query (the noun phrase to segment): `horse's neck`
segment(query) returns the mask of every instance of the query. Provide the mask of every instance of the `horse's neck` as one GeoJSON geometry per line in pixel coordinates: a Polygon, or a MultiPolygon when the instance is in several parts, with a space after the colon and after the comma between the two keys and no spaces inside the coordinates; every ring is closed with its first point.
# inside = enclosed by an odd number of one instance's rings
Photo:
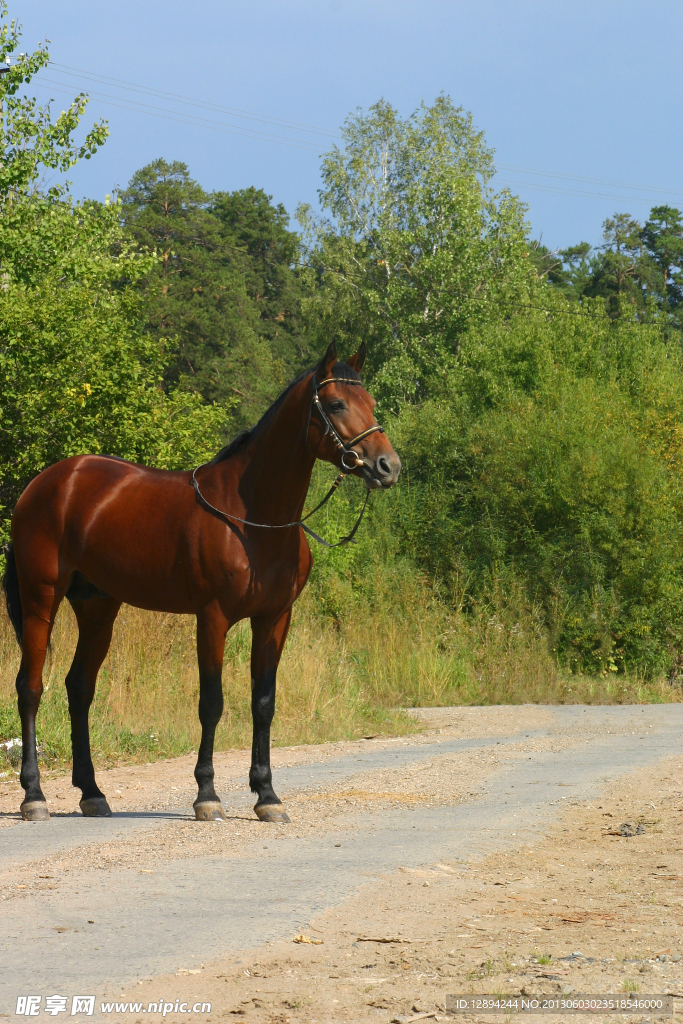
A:
{"type": "Polygon", "coordinates": [[[269,422],[259,429],[247,444],[241,460],[242,466],[236,489],[246,509],[246,518],[267,524],[298,520],[301,514],[308,490],[315,460],[306,446],[306,432],[308,413],[306,382],[301,382],[275,412],[269,422]]]}

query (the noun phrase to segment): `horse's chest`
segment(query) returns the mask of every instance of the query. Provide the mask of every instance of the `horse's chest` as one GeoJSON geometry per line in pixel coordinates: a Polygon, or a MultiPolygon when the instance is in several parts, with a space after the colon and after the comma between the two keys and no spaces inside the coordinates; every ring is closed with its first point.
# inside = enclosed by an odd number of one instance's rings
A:
{"type": "Polygon", "coordinates": [[[262,552],[237,571],[231,573],[230,587],[237,604],[236,611],[240,617],[276,613],[290,606],[299,595],[305,584],[309,572],[302,567],[300,557],[283,557],[283,553],[279,551],[279,557],[265,557],[262,552]]]}

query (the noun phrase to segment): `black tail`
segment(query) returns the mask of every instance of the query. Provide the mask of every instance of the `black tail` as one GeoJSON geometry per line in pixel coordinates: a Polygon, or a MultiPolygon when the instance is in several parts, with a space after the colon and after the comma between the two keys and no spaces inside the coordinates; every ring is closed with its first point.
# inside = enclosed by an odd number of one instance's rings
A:
{"type": "Polygon", "coordinates": [[[2,583],[5,592],[7,611],[15,632],[20,648],[22,643],[23,615],[19,587],[19,583],[13,546],[11,542],[5,547],[6,565],[2,583]]]}

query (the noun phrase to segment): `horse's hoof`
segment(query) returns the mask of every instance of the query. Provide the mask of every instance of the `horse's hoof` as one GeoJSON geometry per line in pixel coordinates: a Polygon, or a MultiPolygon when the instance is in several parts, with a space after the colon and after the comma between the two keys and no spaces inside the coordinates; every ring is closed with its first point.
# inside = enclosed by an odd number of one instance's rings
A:
{"type": "Polygon", "coordinates": [[[80,806],[83,816],[94,817],[107,817],[113,815],[105,796],[91,798],[81,799],[80,806]]]}
{"type": "Polygon", "coordinates": [[[37,800],[32,801],[26,801],[22,803],[20,809],[23,820],[28,821],[39,821],[48,820],[50,815],[46,801],[37,800]]]}
{"type": "Polygon", "coordinates": [[[284,809],[282,804],[264,804],[262,805],[257,803],[253,808],[259,820],[269,822],[290,823],[290,820],[284,809]]]}
{"type": "Polygon", "coordinates": [[[193,805],[195,813],[196,819],[200,821],[225,820],[226,816],[220,801],[204,801],[202,802],[197,802],[193,805]]]}

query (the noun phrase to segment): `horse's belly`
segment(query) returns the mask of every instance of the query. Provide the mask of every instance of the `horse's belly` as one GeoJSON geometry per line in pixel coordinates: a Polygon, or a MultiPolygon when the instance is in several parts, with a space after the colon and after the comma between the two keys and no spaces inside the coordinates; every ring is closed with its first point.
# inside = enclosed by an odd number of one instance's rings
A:
{"type": "Polygon", "coordinates": [[[114,543],[108,534],[100,535],[98,530],[82,546],[77,568],[95,585],[117,599],[138,607],[161,611],[188,613],[194,611],[187,584],[186,560],[182,555],[179,539],[157,534],[142,527],[138,531],[121,534],[114,543]]]}
{"type": "Polygon", "coordinates": [[[66,518],[65,540],[70,562],[97,587],[119,600],[143,608],[180,613],[194,611],[187,580],[187,519],[178,514],[184,495],[180,488],[177,496],[153,481],[146,485],[138,479],[108,488],[96,506],[82,513],[75,504],[66,518]]]}

